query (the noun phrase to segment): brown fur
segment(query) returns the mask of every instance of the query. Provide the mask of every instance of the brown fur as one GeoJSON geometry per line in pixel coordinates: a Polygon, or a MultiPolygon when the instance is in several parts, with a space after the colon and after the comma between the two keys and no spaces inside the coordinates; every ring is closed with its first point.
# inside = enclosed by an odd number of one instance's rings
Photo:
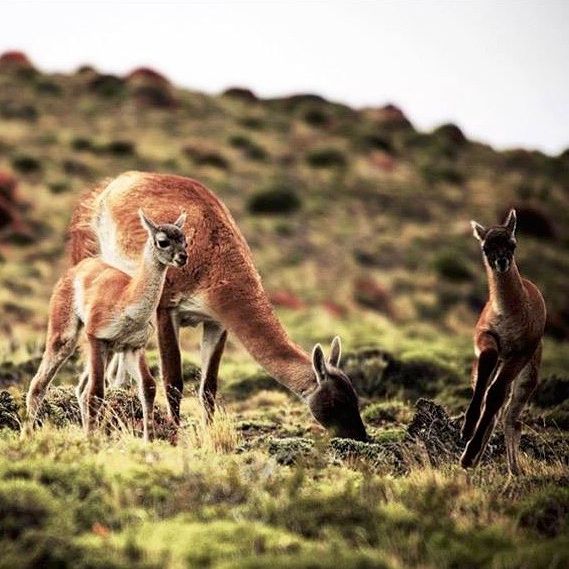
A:
{"type": "MultiPolygon", "coordinates": [[[[254,265],[249,247],[226,207],[206,188],[197,181],[178,176],[128,172],[115,179],[105,186],[99,186],[86,196],[75,212],[70,226],[70,251],[73,262],[93,254],[93,244],[96,240],[92,225],[97,208],[108,211],[117,226],[116,250],[129,260],[137,260],[142,249],[143,233],[137,229],[136,209],[141,206],[159,223],[176,215],[183,209],[187,214],[186,227],[193,232],[193,241],[188,264],[181,271],[169,271],[157,316],[162,373],[172,418],[179,422],[179,405],[182,388],[180,356],[177,338],[177,325],[195,325],[199,322],[213,322],[219,329],[219,344],[202,349],[202,402],[211,410],[217,382],[217,369],[223,348],[221,331],[226,330],[236,335],[253,357],[276,379],[308,402],[311,408],[320,391],[309,356],[291,340],[277,318],[254,265]],[[180,305],[190,300],[197,303],[195,314],[180,315],[180,305]]],[[[330,413],[337,411],[331,406],[330,413]]]]}
{"type": "Polygon", "coordinates": [[[475,235],[483,244],[484,258],[489,284],[489,299],[476,325],[474,341],[478,357],[473,366],[473,397],[466,414],[462,432],[463,438],[468,442],[460,463],[465,467],[476,466],[481,458],[498,418],[498,414],[508,399],[503,415],[509,471],[513,473],[519,472],[517,456],[521,427],[519,416],[537,386],[539,365],[541,360],[541,343],[545,326],[546,310],[542,295],[534,284],[520,276],[513,254],[515,246],[515,212],[512,211],[505,226],[496,226],[487,230],[477,224],[473,224],[475,235]],[[490,243],[489,237],[498,235],[498,245],[490,243]],[[506,270],[496,270],[501,261],[506,270]],[[502,242],[509,246],[509,250],[503,247],[502,242]]]}
{"type": "Polygon", "coordinates": [[[185,237],[181,230],[184,220],[183,214],[173,225],[156,225],[140,212],[140,227],[144,226],[146,237],[143,256],[135,273],[132,277],[105,263],[98,257],[87,257],[69,269],[55,287],[50,303],[50,314],[46,347],[40,366],[30,385],[27,401],[29,419],[33,425],[41,401],[59,368],[75,349],[81,327],[85,328],[87,340],[88,368],[81,378],[77,391],[85,430],[90,433],[94,428],[105,391],[105,371],[112,353],[120,353],[131,375],[139,382],[144,418],[144,438],[148,441],[152,428],[152,418],[155,387],[144,356],[144,349],[150,333],[150,322],[158,305],[163,288],[168,265],[181,266],[187,257],[185,237]]]}

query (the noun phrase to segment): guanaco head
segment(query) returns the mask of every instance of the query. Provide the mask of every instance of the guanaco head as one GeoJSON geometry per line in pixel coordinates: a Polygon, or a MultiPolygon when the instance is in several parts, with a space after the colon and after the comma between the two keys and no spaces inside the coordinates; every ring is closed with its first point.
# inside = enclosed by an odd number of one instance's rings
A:
{"type": "Polygon", "coordinates": [[[367,441],[367,434],[359,412],[358,398],[349,378],[339,368],[341,353],[341,345],[339,337],[335,337],[332,343],[330,356],[327,361],[319,343],[314,347],[312,355],[312,365],[318,384],[317,389],[308,397],[308,404],[312,413],[318,422],[338,436],[363,441],[367,441]]]}
{"type": "Polygon", "coordinates": [[[172,224],[156,224],[149,218],[145,214],[141,208],[138,211],[142,225],[147,231],[150,239],[153,245],[153,251],[159,261],[164,265],[170,265],[178,267],[182,267],[186,264],[188,257],[186,250],[187,244],[186,238],[182,229],[186,219],[186,214],[182,213],[172,224]]]}
{"type": "Polygon", "coordinates": [[[512,264],[516,243],[515,233],[516,225],[516,211],[511,209],[504,224],[486,228],[475,221],[471,221],[474,236],[480,241],[481,247],[486,261],[491,269],[499,273],[504,273],[508,271],[512,264]]]}

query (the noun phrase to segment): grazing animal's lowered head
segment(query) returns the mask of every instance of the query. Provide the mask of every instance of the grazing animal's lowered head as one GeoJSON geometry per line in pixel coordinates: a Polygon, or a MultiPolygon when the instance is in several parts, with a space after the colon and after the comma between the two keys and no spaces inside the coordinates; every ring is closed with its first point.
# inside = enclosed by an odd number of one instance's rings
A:
{"type": "Polygon", "coordinates": [[[475,221],[471,221],[474,236],[480,241],[482,251],[486,262],[491,269],[498,273],[506,273],[512,265],[516,243],[515,233],[516,225],[516,211],[512,208],[507,217],[506,222],[502,225],[493,226],[486,228],[475,221]]]}
{"type": "Polygon", "coordinates": [[[182,229],[186,219],[186,214],[182,213],[176,221],[172,224],[156,224],[149,218],[145,214],[141,208],[138,212],[143,227],[147,230],[153,246],[153,252],[160,263],[177,267],[182,267],[186,264],[188,257],[186,250],[187,244],[186,238],[182,229]]]}
{"type": "Polygon", "coordinates": [[[337,337],[333,339],[330,357],[327,361],[319,343],[314,347],[312,355],[312,364],[318,385],[316,389],[308,398],[308,404],[316,420],[335,435],[344,438],[349,438],[361,441],[366,441],[368,437],[359,412],[358,398],[349,378],[339,368],[341,353],[340,339],[337,337]]]}

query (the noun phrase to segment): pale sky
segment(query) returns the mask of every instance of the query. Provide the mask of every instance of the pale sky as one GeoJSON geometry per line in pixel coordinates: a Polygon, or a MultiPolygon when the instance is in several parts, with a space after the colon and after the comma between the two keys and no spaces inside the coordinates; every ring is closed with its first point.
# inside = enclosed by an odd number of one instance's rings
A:
{"type": "Polygon", "coordinates": [[[0,50],[21,49],[44,71],[72,71],[82,64],[92,64],[103,71],[122,74],[139,65],[153,66],[181,86],[213,93],[232,85],[247,86],[261,96],[275,96],[297,92],[311,92],[358,107],[382,105],[390,101],[401,107],[416,126],[427,130],[447,121],[456,122],[469,136],[501,148],[521,146],[557,153],[569,146],[569,1],[560,0],[392,1],[374,2],[318,1],[290,2],[218,2],[16,1],[0,0],[0,50]]]}

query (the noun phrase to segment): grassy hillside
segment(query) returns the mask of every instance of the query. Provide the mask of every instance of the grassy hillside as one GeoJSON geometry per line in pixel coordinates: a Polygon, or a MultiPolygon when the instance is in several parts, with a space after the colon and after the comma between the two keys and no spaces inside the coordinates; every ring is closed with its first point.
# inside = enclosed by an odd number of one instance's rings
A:
{"type": "MultiPolygon", "coordinates": [[[[262,101],[247,89],[233,88],[218,97],[177,88],[154,70],[140,69],[125,77],[112,77],[85,66],[72,75],[44,75],[21,55],[0,56],[0,317],[0,525],[1,567],[437,567],[565,567],[569,562],[568,430],[569,426],[569,304],[566,275],[569,271],[569,151],[555,157],[525,150],[501,152],[466,138],[456,125],[443,125],[430,133],[418,132],[402,111],[392,105],[357,110],[307,94],[262,101]],[[65,263],[65,230],[73,205],[92,182],[133,169],[175,173],[201,180],[225,201],[245,234],[266,287],[291,335],[307,349],[340,333],[345,351],[344,363],[362,398],[363,415],[375,443],[364,446],[327,438],[300,403],[278,388],[231,338],[221,367],[221,396],[225,410],[209,433],[201,429],[195,396],[199,331],[184,330],[185,420],[177,448],[170,445],[168,428],[161,423],[161,440],[145,448],[139,439],[140,410],[132,393],[114,393],[107,412],[106,433],[87,442],[81,434],[71,390],[81,364],[78,357],[64,367],[44,411],[43,428],[31,439],[19,440],[23,395],[41,354],[49,294],[65,263]],[[523,477],[508,481],[501,437],[497,434],[481,469],[469,476],[457,468],[459,415],[468,403],[472,329],[487,292],[478,245],[470,234],[469,218],[488,224],[499,221],[511,206],[519,209],[519,266],[545,293],[549,315],[541,386],[525,418],[523,477]]],[[[150,345],[150,360],[156,364],[155,344],[150,345]]]]}

